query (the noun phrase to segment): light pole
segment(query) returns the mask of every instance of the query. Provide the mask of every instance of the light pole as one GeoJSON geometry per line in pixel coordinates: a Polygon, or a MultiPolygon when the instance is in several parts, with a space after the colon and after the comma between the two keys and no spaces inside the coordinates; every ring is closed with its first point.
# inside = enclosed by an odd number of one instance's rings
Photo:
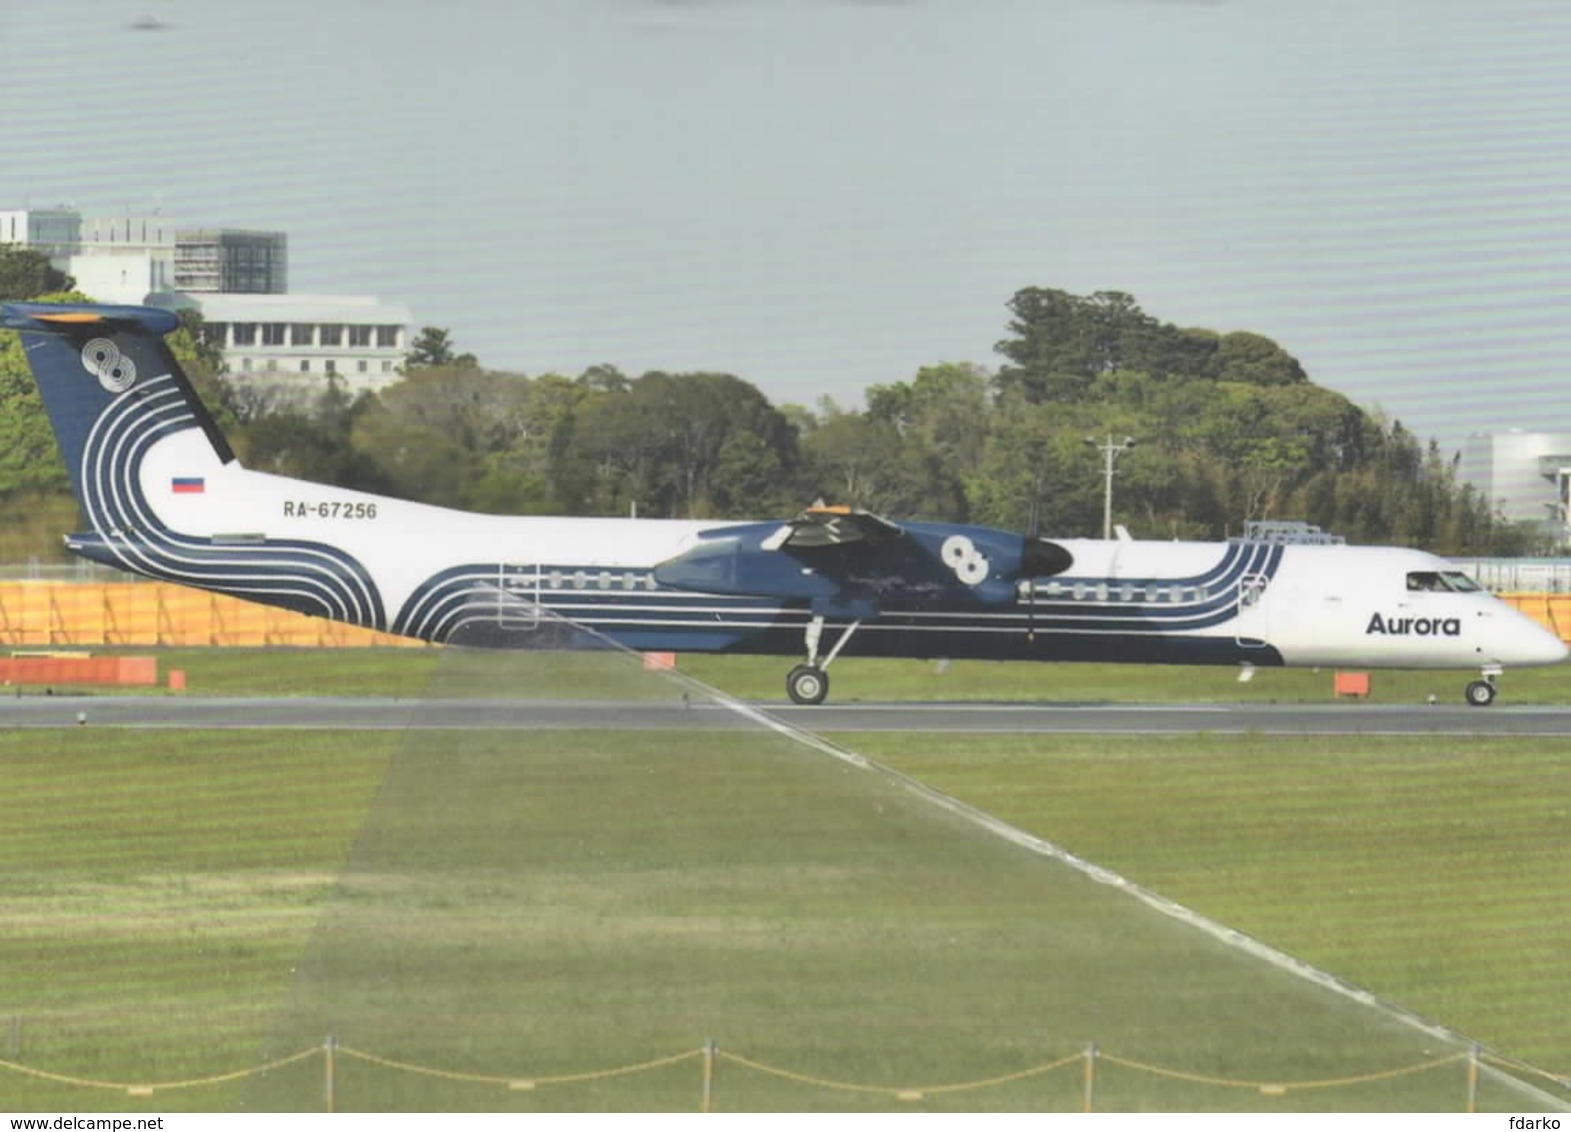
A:
{"type": "Polygon", "coordinates": [[[1137,444],[1136,438],[1127,435],[1120,441],[1116,441],[1110,433],[1104,443],[1093,437],[1084,438],[1084,444],[1099,450],[1104,454],[1105,463],[1104,512],[1104,539],[1112,539],[1112,489],[1117,457],[1137,444]]]}

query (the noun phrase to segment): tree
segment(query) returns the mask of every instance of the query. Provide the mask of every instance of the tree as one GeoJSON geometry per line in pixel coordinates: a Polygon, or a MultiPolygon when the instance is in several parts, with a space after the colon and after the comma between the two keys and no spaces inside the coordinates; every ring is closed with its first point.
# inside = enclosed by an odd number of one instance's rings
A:
{"type": "Polygon", "coordinates": [[[0,245],[0,301],[29,301],[49,294],[72,291],[74,280],[68,275],[55,269],[45,253],[15,245],[0,245]]]}
{"type": "Polygon", "coordinates": [[[456,368],[477,368],[479,364],[475,356],[470,353],[458,354],[454,352],[450,331],[445,328],[428,326],[423,328],[405,357],[403,368],[406,373],[412,370],[443,367],[456,368]]]}
{"type": "Polygon", "coordinates": [[[618,391],[592,393],[580,404],[564,434],[568,442],[561,467],[570,481],[558,495],[581,498],[589,509],[601,513],[624,513],[635,502],[642,514],[662,516],[711,517],[774,513],[779,507],[792,505],[799,462],[796,431],[754,386],[728,373],[673,374],[652,370],[618,391]]]}
{"type": "Polygon", "coordinates": [[[1249,332],[1237,331],[1221,336],[1216,354],[1218,380],[1264,386],[1301,384],[1307,382],[1307,375],[1298,361],[1270,338],[1249,332]]]}

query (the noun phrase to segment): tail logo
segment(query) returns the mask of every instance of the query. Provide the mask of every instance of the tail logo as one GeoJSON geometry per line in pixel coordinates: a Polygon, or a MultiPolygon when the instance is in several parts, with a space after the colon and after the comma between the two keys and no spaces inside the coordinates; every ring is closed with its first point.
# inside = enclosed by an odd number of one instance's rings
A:
{"type": "Polygon", "coordinates": [[[136,379],[136,368],[134,362],[123,354],[119,348],[112,340],[105,338],[94,338],[83,347],[81,357],[84,368],[90,373],[94,374],[105,390],[112,394],[122,394],[133,385],[136,379]]]}

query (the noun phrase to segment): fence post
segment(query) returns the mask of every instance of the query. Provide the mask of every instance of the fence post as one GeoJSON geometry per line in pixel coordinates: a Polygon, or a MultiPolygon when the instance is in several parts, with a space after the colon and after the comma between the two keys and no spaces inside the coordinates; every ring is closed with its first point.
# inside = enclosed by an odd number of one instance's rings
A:
{"type": "Polygon", "coordinates": [[[1094,1095],[1096,1064],[1098,1053],[1097,1045],[1094,1041],[1087,1046],[1084,1056],[1083,1085],[1083,1113],[1090,1113],[1094,1112],[1094,1095]]]}
{"type": "Polygon", "coordinates": [[[324,1046],[325,1059],[324,1064],[325,1110],[328,1113],[336,1113],[336,1068],[335,1061],[336,1039],[334,1035],[328,1034],[324,1046]]]}
{"type": "Polygon", "coordinates": [[[23,1045],[22,1040],[22,1017],[20,1013],[14,1012],[9,1015],[6,1042],[6,1059],[15,1061],[21,1058],[23,1045]]]}
{"type": "Polygon", "coordinates": [[[1475,1042],[1470,1048],[1467,1064],[1467,1101],[1466,1112],[1470,1114],[1476,1114],[1478,1110],[1477,1105],[1480,1053],[1482,1048],[1475,1042]]]}
{"type": "Polygon", "coordinates": [[[702,1077],[701,1113],[712,1113],[712,1107],[717,1055],[717,1046],[713,1038],[707,1038],[703,1050],[702,1077]]]}

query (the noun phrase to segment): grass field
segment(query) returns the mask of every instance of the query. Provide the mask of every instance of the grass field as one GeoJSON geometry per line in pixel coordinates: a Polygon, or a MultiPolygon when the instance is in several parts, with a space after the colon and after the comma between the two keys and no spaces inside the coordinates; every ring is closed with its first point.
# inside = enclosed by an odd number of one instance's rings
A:
{"type": "MultiPolygon", "coordinates": [[[[720,1109],[1078,1108],[1080,1065],[986,1089],[897,1101],[892,1089],[993,1077],[1077,1054],[1094,1040],[1109,1054],[1208,1076],[1280,1083],[1409,1066],[1456,1052],[1405,1025],[1264,965],[1096,883],[982,832],[890,780],[769,734],[149,733],[82,731],[0,733],[0,755],[13,801],[0,815],[9,868],[0,882],[0,1011],[17,1061],[62,1073],[127,1082],[187,1078],[248,1066],[336,1038],[354,1051],[507,1079],[606,1068],[697,1049],[702,1042],[811,1076],[880,1087],[865,1094],[781,1079],[722,1060],[715,1102],[720,1109]]],[[[1551,743],[1447,754],[1428,741],[1384,741],[1342,751],[1313,740],[1045,740],[1030,743],[863,736],[854,746],[1433,1017],[1563,1072],[1566,1029],[1547,1004],[1565,1001],[1565,799],[1544,785],[1563,780],[1567,751],[1551,743]]],[[[695,1108],[699,1062],[529,1092],[413,1075],[340,1057],[343,1108],[695,1108]]],[[[1287,1094],[1168,1081],[1103,1061],[1095,1099],[1105,1109],[1460,1109],[1465,1075],[1457,1064],[1380,1083],[1287,1094]]],[[[251,1080],[135,1099],[0,1074],[0,1108],[320,1108],[319,1059],[251,1080]]],[[[565,670],[552,659],[447,655],[408,694],[455,696],[598,682],[614,694],[673,695],[672,686],[605,656],[565,670]]],[[[1486,1077],[1483,1105],[1520,1111],[1528,1102],[1486,1077]]]]}
{"type": "MultiPolygon", "coordinates": [[[[965,661],[944,665],[928,661],[850,658],[839,661],[831,668],[833,702],[921,700],[951,701],[1128,702],[1328,702],[1333,700],[1331,671],[1306,669],[1258,669],[1250,682],[1241,684],[1234,668],[1105,664],[1043,664],[965,661]]],[[[210,649],[138,649],[122,651],[159,656],[161,673],[178,668],[187,672],[191,695],[293,695],[422,696],[442,667],[443,650],[408,649],[210,649]]],[[[743,699],[784,702],[784,675],[793,662],[790,658],[684,654],[679,660],[681,670],[743,699]]],[[[1423,703],[1432,694],[1442,703],[1461,703],[1462,686],[1477,675],[1463,671],[1374,671],[1370,703],[1423,703]]],[[[1571,666],[1509,671],[1502,679],[1500,704],[1571,704],[1571,666]]],[[[609,694],[578,673],[601,673],[592,654],[553,653],[556,663],[532,668],[546,689],[507,692],[593,697],[609,694]]],[[[624,694],[649,694],[638,681],[622,680],[624,694]]]]}

